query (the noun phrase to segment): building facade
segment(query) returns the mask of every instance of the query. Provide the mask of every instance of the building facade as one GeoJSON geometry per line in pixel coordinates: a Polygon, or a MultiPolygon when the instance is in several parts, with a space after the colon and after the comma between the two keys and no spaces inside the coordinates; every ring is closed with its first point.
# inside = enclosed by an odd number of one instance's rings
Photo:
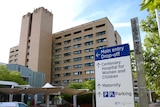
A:
{"type": "Polygon", "coordinates": [[[10,54],[9,63],[19,64],[27,67],[34,71],[45,73],[47,83],[51,81],[51,64],[52,58],[51,60],[52,48],[52,26],[53,14],[46,9],[45,9],[42,7],[33,11],[33,13],[29,13],[23,16],[22,19],[21,29],[19,45],[14,47],[10,49],[10,54]]]}
{"type": "Polygon", "coordinates": [[[10,49],[9,63],[24,65],[34,71],[40,72],[44,72],[46,77],[45,81],[53,84],[62,85],[67,85],[71,82],[83,82],[87,80],[95,80],[94,55],[94,50],[102,48],[121,44],[121,38],[117,31],[115,31],[113,26],[107,17],[77,26],[52,34],[52,25],[53,15],[42,7],[37,9],[33,13],[29,13],[23,16],[22,21],[21,33],[20,37],[20,41],[19,45],[10,49]]]}

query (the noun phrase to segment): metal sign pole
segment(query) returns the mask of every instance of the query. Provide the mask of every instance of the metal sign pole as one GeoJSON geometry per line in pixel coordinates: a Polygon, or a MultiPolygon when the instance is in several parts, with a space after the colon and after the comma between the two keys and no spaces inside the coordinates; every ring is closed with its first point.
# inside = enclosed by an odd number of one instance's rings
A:
{"type": "Polygon", "coordinates": [[[137,74],[138,86],[139,102],[139,107],[148,107],[148,100],[146,88],[146,82],[145,77],[144,64],[142,52],[141,39],[140,37],[139,24],[137,16],[136,18],[131,19],[131,23],[132,31],[133,39],[134,49],[136,64],[136,68],[137,74]]]}
{"type": "Polygon", "coordinates": [[[156,8],[155,11],[157,23],[159,35],[160,35],[160,18],[158,12],[158,10],[156,8]]]}

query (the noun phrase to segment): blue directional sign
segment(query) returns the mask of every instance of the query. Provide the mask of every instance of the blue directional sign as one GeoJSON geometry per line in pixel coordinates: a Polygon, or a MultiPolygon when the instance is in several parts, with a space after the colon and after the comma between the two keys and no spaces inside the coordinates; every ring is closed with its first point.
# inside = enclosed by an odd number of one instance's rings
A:
{"type": "Polygon", "coordinates": [[[106,48],[100,49],[95,50],[94,57],[95,55],[95,67],[96,93],[96,107],[106,107],[106,105],[109,107],[134,107],[134,99],[133,84],[131,66],[131,61],[129,44],[121,44],[123,45],[114,46],[106,48]]]}
{"type": "Polygon", "coordinates": [[[106,48],[95,50],[95,61],[100,60],[108,59],[112,58],[116,58],[119,57],[126,56],[130,55],[130,51],[129,46],[128,44],[125,44],[121,45],[115,46],[107,48],[106,48]]]}

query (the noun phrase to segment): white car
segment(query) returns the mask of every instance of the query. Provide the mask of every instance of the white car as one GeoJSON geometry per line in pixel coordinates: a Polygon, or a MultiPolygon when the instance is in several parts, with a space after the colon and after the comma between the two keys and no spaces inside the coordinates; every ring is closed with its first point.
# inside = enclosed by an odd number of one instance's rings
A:
{"type": "Polygon", "coordinates": [[[25,103],[21,102],[0,102],[0,107],[28,107],[25,103]]]}

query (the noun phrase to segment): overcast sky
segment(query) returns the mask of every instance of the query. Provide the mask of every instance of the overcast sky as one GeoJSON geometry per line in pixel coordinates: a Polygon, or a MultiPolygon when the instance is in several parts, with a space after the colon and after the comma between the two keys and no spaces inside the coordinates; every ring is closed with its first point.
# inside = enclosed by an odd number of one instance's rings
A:
{"type": "MultiPolygon", "coordinates": [[[[8,63],[9,53],[10,48],[15,46],[19,44],[20,31],[21,27],[21,22],[22,16],[28,13],[29,12],[33,12],[35,8],[43,7],[47,9],[53,13],[53,33],[72,27],[88,22],[99,19],[104,17],[108,17],[108,18],[114,26],[115,30],[117,30],[121,36],[122,40],[122,43],[129,43],[131,48],[132,49],[133,49],[132,36],[130,21],[131,18],[138,17],[139,21],[147,16],[147,12],[145,11],[140,11],[140,6],[141,0],[2,0],[4,1],[0,1],[0,11],[1,15],[0,20],[0,62],[7,63],[8,63]]],[[[142,38],[142,43],[143,41],[144,35],[143,33],[141,34],[142,38]]]]}

